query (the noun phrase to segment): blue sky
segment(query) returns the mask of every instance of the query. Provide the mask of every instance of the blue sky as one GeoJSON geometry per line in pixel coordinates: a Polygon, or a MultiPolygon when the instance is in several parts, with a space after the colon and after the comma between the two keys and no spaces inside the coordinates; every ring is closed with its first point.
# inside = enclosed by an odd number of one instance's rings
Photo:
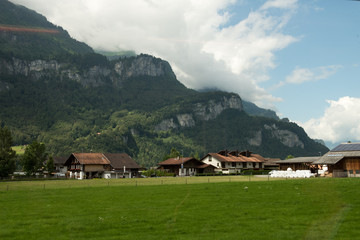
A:
{"type": "Polygon", "coordinates": [[[360,30],[358,26],[360,19],[360,2],[345,0],[166,0],[135,0],[129,1],[107,0],[62,0],[10,0],[35,10],[45,16],[52,22],[65,28],[76,39],[87,43],[94,48],[108,51],[133,50],[138,53],[147,53],[169,61],[179,80],[192,89],[217,88],[238,93],[242,98],[253,102],[262,107],[274,109],[280,117],[286,117],[304,127],[310,137],[322,139],[332,144],[343,141],[360,141],[360,97],[358,76],[360,76],[360,30]]]}

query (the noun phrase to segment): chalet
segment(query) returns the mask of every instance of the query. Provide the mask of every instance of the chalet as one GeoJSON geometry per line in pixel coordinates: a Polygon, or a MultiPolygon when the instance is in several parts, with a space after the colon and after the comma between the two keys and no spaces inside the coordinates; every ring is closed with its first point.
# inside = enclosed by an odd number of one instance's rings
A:
{"type": "Polygon", "coordinates": [[[56,173],[65,174],[66,174],[67,170],[67,167],[64,165],[67,159],[66,157],[59,157],[55,156],[54,158],[53,156],[55,171],[56,173]]]}
{"type": "Polygon", "coordinates": [[[138,171],[140,167],[131,157],[124,153],[107,154],[99,153],[72,153],[66,161],[64,165],[67,167],[68,174],[70,178],[84,179],[99,178],[125,178],[134,177],[138,175],[138,171]]]}
{"type": "Polygon", "coordinates": [[[360,177],[360,143],[342,143],[321,157],[321,158],[314,162],[316,164],[323,165],[327,165],[328,170],[330,174],[334,177],[360,177]]]}
{"type": "Polygon", "coordinates": [[[158,162],[159,167],[158,169],[171,173],[174,173],[174,175],[179,176],[192,176],[198,173],[205,173],[214,172],[214,167],[208,164],[204,164],[204,163],[194,158],[190,157],[185,158],[181,157],[176,157],[178,158],[170,158],[166,160],[159,163],[158,162]]]}
{"type": "Polygon", "coordinates": [[[101,153],[72,153],[66,161],[64,165],[67,166],[70,178],[87,179],[95,177],[99,177],[99,178],[103,176],[104,172],[111,170],[110,161],[101,153]]]}
{"type": "Polygon", "coordinates": [[[315,173],[317,169],[318,171],[318,164],[314,164],[314,162],[320,159],[320,156],[314,156],[312,157],[300,157],[283,160],[276,161],[280,166],[280,170],[284,170],[284,171],[290,168],[294,171],[299,170],[311,170],[311,172],[315,173]]]}
{"type": "Polygon", "coordinates": [[[221,172],[225,174],[235,173],[239,173],[244,170],[255,169],[253,170],[263,169],[265,160],[262,156],[253,153],[248,151],[241,152],[237,151],[230,151],[224,150],[226,151],[221,151],[217,153],[209,153],[204,157],[203,157],[201,161],[206,164],[209,164],[215,167],[215,172],[221,172]]]}
{"type": "Polygon", "coordinates": [[[139,175],[139,171],[141,167],[127,154],[125,153],[105,153],[104,155],[110,162],[111,167],[111,171],[105,174],[105,178],[129,178],[138,177],[139,175]]]}

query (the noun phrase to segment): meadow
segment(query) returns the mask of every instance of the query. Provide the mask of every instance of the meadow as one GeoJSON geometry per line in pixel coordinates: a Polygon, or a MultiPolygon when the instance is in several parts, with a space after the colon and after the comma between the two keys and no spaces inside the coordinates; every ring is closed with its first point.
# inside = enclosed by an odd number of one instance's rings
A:
{"type": "Polygon", "coordinates": [[[358,225],[360,221],[360,179],[355,178],[337,179],[321,179],[317,178],[307,179],[276,180],[263,178],[233,176],[229,177],[167,178],[143,179],[86,180],[39,181],[23,182],[0,182],[0,239],[358,239],[360,235],[358,225]]]}

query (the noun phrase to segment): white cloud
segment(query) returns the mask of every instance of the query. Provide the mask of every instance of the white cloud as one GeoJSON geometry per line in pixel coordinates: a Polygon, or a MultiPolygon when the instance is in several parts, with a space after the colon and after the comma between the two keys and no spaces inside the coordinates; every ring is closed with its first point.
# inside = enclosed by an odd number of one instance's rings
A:
{"type": "Polygon", "coordinates": [[[326,79],[335,74],[342,66],[338,65],[330,65],[328,66],[323,66],[315,68],[310,69],[308,68],[304,68],[296,67],[296,68],[291,74],[287,76],[285,81],[281,81],[280,83],[273,87],[273,89],[275,89],[281,87],[286,84],[301,84],[305,82],[316,81],[326,79]]]}
{"type": "Polygon", "coordinates": [[[326,79],[337,72],[336,71],[342,66],[336,65],[332,65],[328,66],[324,66],[316,68],[311,69],[305,68],[296,68],[292,73],[292,74],[287,77],[286,80],[287,83],[291,83],[298,84],[309,81],[313,81],[325,79],[326,79]]]}
{"type": "Polygon", "coordinates": [[[254,10],[240,22],[229,25],[232,13],[227,10],[236,0],[171,0],[135,0],[129,1],[107,0],[64,0],[60,1],[50,0],[11,0],[14,2],[22,4],[43,14],[52,22],[65,28],[76,39],[87,43],[94,48],[113,51],[120,50],[134,50],[138,53],[148,53],[169,61],[176,73],[180,81],[190,88],[217,88],[238,93],[242,97],[252,101],[262,106],[269,107],[278,99],[259,87],[259,83],[269,79],[268,71],[276,67],[275,60],[275,52],[285,48],[298,39],[294,37],[283,33],[283,29],[297,8],[297,0],[268,0],[258,9],[254,10]],[[270,11],[275,8],[280,11],[270,11]]]}
{"type": "Polygon", "coordinates": [[[267,1],[262,7],[262,9],[276,8],[291,9],[295,8],[297,3],[297,0],[269,0],[271,1],[267,1]]]}
{"type": "Polygon", "coordinates": [[[318,119],[311,119],[304,123],[298,123],[303,127],[310,137],[317,139],[322,139],[325,141],[329,141],[333,143],[344,141],[360,141],[360,98],[355,98],[347,96],[341,98],[337,101],[330,100],[327,102],[331,105],[325,110],[324,116],[318,119]]]}

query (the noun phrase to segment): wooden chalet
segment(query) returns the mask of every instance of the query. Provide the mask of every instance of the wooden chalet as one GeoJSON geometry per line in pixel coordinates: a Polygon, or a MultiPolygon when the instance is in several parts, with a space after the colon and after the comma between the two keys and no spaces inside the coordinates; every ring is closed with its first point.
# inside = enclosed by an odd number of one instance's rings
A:
{"type": "Polygon", "coordinates": [[[129,178],[138,177],[139,175],[139,171],[141,167],[127,154],[125,153],[105,153],[104,155],[110,162],[111,168],[111,172],[106,174],[105,178],[129,178]]]}
{"type": "Polygon", "coordinates": [[[211,165],[215,167],[215,172],[221,172],[225,174],[235,173],[239,173],[244,170],[254,169],[255,170],[259,170],[264,168],[265,159],[261,156],[248,151],[238,152],[240,151],[229,151],[225,150],[217,153],[208,153],[201,161],[205,164],[211,165]]]}
{"type": "Polygon", "coordinates": [[[110,171],[111,167],[110,166],[110,161],[101,153],[72,153],[65,163],[64,165],[67,166],[70,178],[85,179],[96,177],[101,177],[105,171],[110,171]]]}
{"type": "Polygon", "coordinates": [[[204,163],[192,157],[182,158],[184,157],[179,157],[175,158],[171,158],[166,160],[159,163],[158,162],[159,168],[157,169],[162,170],[170,173],[174,173],[174,175],[179,176],[192,176],[198,173],[209,173],[214,172],[214,167],[210,165],[204,163]]]}
{"type": "Polygon", "coordinates": [[[310,170],[314,173],[319,169],[318,164],[314,164],[314,162],[320,159],[320,156],[314,156],[312,157],[300,157],[283,160],[276,161],[277,165],[278,163],[280,167],[280,170],[284,170],[285,171],[289,168],[294,171],[299,170],[310,170]]]}
{"type": "Polygon", "coordinates": [[[318,160],[314,163],[321,165],[327,165],[328,170],[330,174],[334,177],[360,177],[360,143],[342,143],[324,155],[318,160]]]}
{"type": "Polygon", "coordinates": [[[72,153],[66,161],[64,165],[67,167],[67,173],[70,178],[84,179],[99,178],[129,178],[138,176],[138,171],[140,167],[132,158],[125,153],[105,153],[107,154],[99,153],[72,153]]]}

